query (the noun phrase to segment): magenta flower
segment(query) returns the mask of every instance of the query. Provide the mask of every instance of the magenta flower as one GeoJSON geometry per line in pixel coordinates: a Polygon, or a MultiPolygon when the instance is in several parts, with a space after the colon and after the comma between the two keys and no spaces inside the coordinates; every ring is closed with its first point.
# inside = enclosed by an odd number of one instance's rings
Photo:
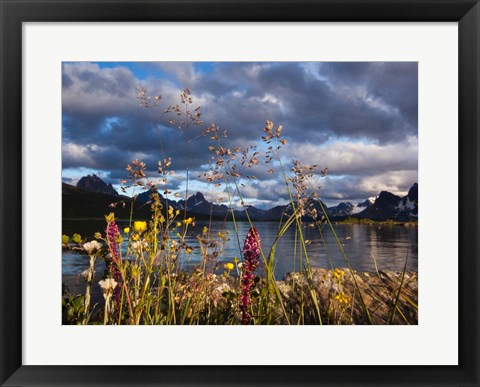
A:
{"type": "Polygon", "coordinates": [[[242,324],[245,325],[249,324],[251,317],[249,310],[251,303],[251,290],[254,285],[254,272],[259,263],[261,241],[257,229],[253,226],[249,231],[245,240],[243,251],[244,263],[243,269],[241,302],[242,318],[242,324]]]}
{"type": "Polygon", "coordinates": [[[108,265],[117,284],[115,290],[115,299],[118,305],[120,305],[121,299],[121,294],[122,276],[118,267],[118,263],[120,262],[120,257],[117,243],[117,239],[120,234],[118,227],[113,219],[112,221],[108,221],[106,229],[106,234],[108,245],[111,254],[111,258],[108,262],[108,265]]]}

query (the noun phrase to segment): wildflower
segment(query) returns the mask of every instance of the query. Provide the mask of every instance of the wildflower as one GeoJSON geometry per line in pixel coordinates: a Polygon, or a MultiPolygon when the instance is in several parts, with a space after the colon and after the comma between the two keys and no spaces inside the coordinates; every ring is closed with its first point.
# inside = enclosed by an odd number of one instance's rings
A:
{"type": "Polygon", "coordinates": [[[343,291],[342,292],[336,295],[335,298],[340,304],[345,303],[347,306],[349,303],[349,297],[346,296],[343,291]]]}
{"type": "Polygon", "coordinates": [[[96,258],[95,254],[102,248],[102,244],[101,244],[95,240],[83,244],[84,250],[88,253],[90,261],[90,267],[82,273],[82,276],[86,282],[86,287],[84,301],[84,317],[82,323],[84,325],[88,323],[89,310],[91,297],[91,290],[92,282],[95,272],[95,262],[96,258]]]}
{"type": "Polygon", "coordinates": [[[193,250],[193,248],[189,246],[185,248],[187,249],[185,250],[186,254],[190,254],[193,250]]]}
{"type": "Polygon", "coordinates": [[[137,265],[133,265],[131,271],[132,277],[134,278],[138,278],[140,274],[141,270],[140,272],[140,267],[137,265]]]}
{"type": "Polygon", "coordinates": [[[94,275],[95,271],[94,267],[95,263],[95,257],[94,253],[100,250],[101,244],[96,241],[92,241],[84,244],[83,247],[88,253],[90,257],[90,264],[89,268],[82,272],[81,274],[86,283],[85,295],[84,300],[84,316],[82,322],[83,326],[88,323],[90,303],[91,297],[91,290],[92,282],[94,275]]]}
{"type": "Polygon", "coordinates": [[[105,216],[105,218],[107,222],[107,223],[111,223],[115,221],[114,213],[112,212],[113,213],[109,213],[109,215],[105,216]]]}
{"type": "Polygon", "coordinates": [[[193,218],[191,217],[188,218],[183,220],[183,223],[186,225],[188,225],[192,223],[193,222],[193,218]]]}
{"type": "Polygon", "coordinates": [[[139,234],[135,234],[135,236],[134,234],[132,238],[134,241],[138,241],[140,237],[139,238],[139,234]]]}
{"type": "Polygon", "coordinates": [[[68,243],[70,239],[67,235],[62,235],[62,244],[68,244],[68,243]]]}
{"type": "Polygon", "coordinates": [[[99,284],[102,289],[103,295],[105,300],[104,321],[105,326],[108,323],[109,317],[111,310],[110,300],[115,289],[115,293],[118,285],[114,278],[107,278],[107,279],[99,281],[99,284]]]}
{"type": "Polygon", "coordinates": [[[114,278],[107,278],[107,279],[99,281],[99,284],[102,289],[103,295],[105,299],[113,294],[113,292],[117,285],[117,283],[114,278]]]}
{"type": "Polygon", "coordinates": [[[121,290],[122,276],[118,267],[118,265],[121,261],[117,242],[117,238],[120,233],[117,225],[114,219],[114,214],[110,213],[106,218],[107,222],[106,233],[106,237],[111,256],[109,260],[107,261],[110,269],[117,284],[117,287],[115,291],[115,298],[118,305],[120,304],[121,300],[120,294],[121,290]]]}
{"type": "Polygon", "coordinates": [[[94,235],[95,238],[97,239],[101,239],[102,237],[101,233],[100,232],[96,232],[94,235]]]}
{"type": "Polygon", "coordinates": [[[176,222],[176,227],[179,227],[177,228],[181,227],[181,222],[176,222]]]}
{"type": "Polygon", "coordinates": [[[139,241],[132,243],[132,248],[137,251],[141,251],[143,249],[147,249],[148,247],[148,243],[145,241],[139,241]]]}
{"type": "Polygon", "coordinates": [[[74,233],[72,238],[74,242],[79,244],[80,243],[82,242],[82,238],[80,234],[76,233],[74,233]]]}
{"type": "Polygon", "coordinates": [[[136,232],[141,233],[145,231],[147,227],[147,223],[144,221],[137,221],[135,222],[134,223],[134,228],[136,232]]]}
{"type": "Polygon", "coordinates": [[[234,264],[229,262],[229,263],[224,264],[224,268],[228,270],[229,271],[233,270],[234,268],[234,264]]]}
{"type": "Polygon", "coordinates": [[[90,255],[92,255],[99,251],[102,247],[102,246],[99,242],[95,241],[91,241],[84,244],[83,245],[84,250],[90,255]]]}
{"type": "Polygon", "coordinates": [[[253,226],[249,231],[245,240],[243,251],[244,261],[242,283],[241,305],[242,315],[242,324],[247,325],[250,321],[251,317],[249,312],[249,308],[251,305],[251,289],[254,285],[254,271],[259,264],[260,250],[260,238],[257,229],[253,226]]]}
{"type": "Polygon", "coordinates": [[[123,231],[124,231],[124,233],[128,234],[130,232],[130,228],[129,227],[125,227],[123,231]]]}

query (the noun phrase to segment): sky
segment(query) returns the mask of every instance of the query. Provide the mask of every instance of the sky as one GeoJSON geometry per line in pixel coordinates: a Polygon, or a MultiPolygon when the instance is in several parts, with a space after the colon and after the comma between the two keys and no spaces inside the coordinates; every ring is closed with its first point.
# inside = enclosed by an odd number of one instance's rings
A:
{"type": "Polygon", "coordinates": [[[266,209],[288,202],[288,193],[278,159],[289,177],[293,159],[319,167],[310,180],[315,188],[320,186],[319,197],[329,206],[345,201],[356,204],[385,190],[403,196],[418,179],[418,67],[416,62],[168,62],[64,62],[62,66],[62,181],[75,185],[80,177],[94,173],[119,191],[121,179],[128,177],[126,166],[135,159],[145,162],[149,178],[158,183],[157,161],[171,156],[173,173],[169,178],[168,187],[173,193],[185,195],[186,168],[188,163],[189,193],[200,191],[210,200],[227,197],[227,191],[233,195],[235,204],[239,206],[239,199],[232,187],[232,182],[215,187],[198,176],[211,169],[212,139],[201,134],[212,124],[227,132],[227,137],[219,139],[224,149],[257,145],[261,164],[248,171],[243,171],[238,181],[244,202],[266,209]],[[168,106],[181,105],[179,95],[185,87],[191,90],[192,110],[198,107],[202,124],[189,126],[188,158],[186,151],[186,129],[180,130],[178,116],[164,111],[168,106]],[[262,157],[268,146],[261,139],[267,119],[282,127],[282,137],[288,141],[275,156],[276,162],[264,166],[262,157]],[[137,97],[139,88],[143,88],[151,97],[149,107],[142,107],[137,97]],[[155,107],[154,96],[162,96],[155,107]],[[326,177],[319,172],[328,167],[326,177]],[[247,174],[257,179],[246,179],[247,174]]]}

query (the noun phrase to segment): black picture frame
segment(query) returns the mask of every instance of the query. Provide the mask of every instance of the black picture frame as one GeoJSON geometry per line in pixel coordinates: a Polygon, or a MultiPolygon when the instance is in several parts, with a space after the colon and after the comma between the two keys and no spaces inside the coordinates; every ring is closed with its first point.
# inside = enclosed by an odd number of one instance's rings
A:
{"type": "Polygon", "coordinates": [[[269,386],[346,385],[479,386],[479,309],[480,295],[479,278],[479,224],[480,108],[480,5],[477,0],[358,0],[321,1],[317,0],[229,0],[129,0],[121,1],[63,0],[0,0],[1,24],[1,52],[0,209],[1,230],[0,235],[0,383],[4,386],[212,386],[269,386]],[[363,21],[374,22],[389,21],[432,22],[447,21],[458,22],[459,34],[459,195],[459,366],[451,366],[185,366],[22,366],[22,245],[29,242],[22,239],[22,22],[76,22],[80,21],[100,22],[201,21],[219,22],[258,21],[264,22],[281,21],[363,21]]]}

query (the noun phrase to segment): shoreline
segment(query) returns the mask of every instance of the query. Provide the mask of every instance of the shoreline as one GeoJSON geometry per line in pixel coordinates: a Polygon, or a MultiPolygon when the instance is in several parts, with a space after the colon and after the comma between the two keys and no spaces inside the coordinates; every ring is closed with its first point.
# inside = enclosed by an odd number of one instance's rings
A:
{"type": "MultiPolygon", "coordinates": [[[[285,306],[293,316],[304,319],[301,323],[309,325],[315,321],[314,307],[311,301],[303,296],[314,290],[321,310],[326,312],[327,319],[329,314],[335,315],[336,324],[363,325],[368,323],[363,303],[368,309],[374,324],[383,325],[389,324],[396,325],[418,325],[418,273],[414,271],[398,271],[384,270],[376,272],[364,271],[352,271],[354,276],[347,268],[339,268],[335,270],[320,268],[312,268],[311,277],[304,273],[292,272],[285,274],[282,280],[277,280],[276,284],[285,306]],[[356,289],[360,289],[361,297],[356,289]]],[[[238,291],[238,278],[216,274],[207,274],[207,280],[209,288],[209,295],[215,303],[222,304],[226,293],[238,291]]],[[[63,277],[61,282],[67,284],[71,293],[76,295],[85,291],[85,283],[80,275],[63,277]]],[[[97,308],[103,308],[103,298],[97,282],[103,277],[96,272],[92,289],[92,304],[98,304],[97,308]]],[[[277,312],[277,324],[287,324],[279,308],[277,312]]],[[[188,282],[191,274],[183,273],[184,282],[188,282]]],[[[260,279],[260,283],[264,285],[265,279],[260,279]]],[[[180,283],[179,290],[183,289],[180,283]]]]}

